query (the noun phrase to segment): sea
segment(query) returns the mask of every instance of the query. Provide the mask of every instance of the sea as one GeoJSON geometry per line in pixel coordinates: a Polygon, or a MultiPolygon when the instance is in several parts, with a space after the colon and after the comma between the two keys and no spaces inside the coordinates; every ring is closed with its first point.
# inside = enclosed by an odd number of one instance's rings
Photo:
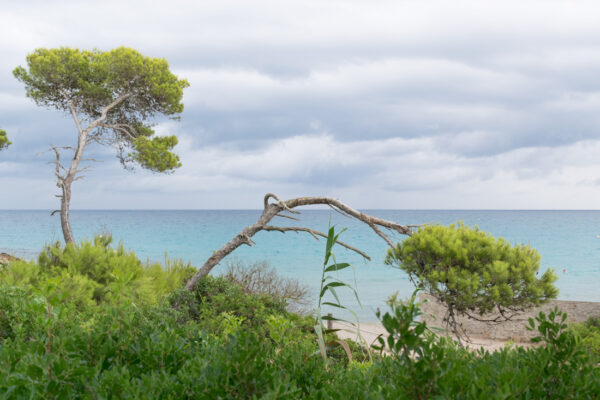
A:
{"type": "MultiPolygon", "coordinates": [[[[433,223],[448,224],[460,221],[506,239],[514,244],[525,244],[534,247],[541,255],[540,273],[552,267],[558,274],[559,300],[600,301],[600,211],[532,210],[361,210],[366,213],[403,224],[414,225],[433,223]]],[[[216,250],[231,239],[245,227],[256,221],[261,210],[71,210],[71,221],[74,234],[78,240],[91,238],[98,233],[111,233],[116,242],[122,241],[125,247],[135,252],[142,261],[164,263],[166,258],[183,260],[198,268],[216,250]]],[[[301,210],[300,222],[277,217],[271,223],[281,226],[305,226],[324,232],[331,226],[341,233],[340,240],[361,250],[372,258],[369,262],[359,255],[338,245],[333,248],[337,261],[350,263],[353,267],[339,272],[338,279],[356,286],[360,303],[349,290],[339,289],[338,294],[343,304],[354,310],[361,322],[377,322],[376,310],[386,311],[386,298],[396,293],[401,298],[408,298],[415,289],[404,272],[384,263],[388,245],[365,224],[332,211],[313,210],[301,210]]],[[[307,233],[260,232],[253,237],[255,243],[252,247],[244,245],[236,250],[212,271],[213,275],[223,273],[230,262],[250,264],[267,261],[280,275],[298,280],[309,288],[312,303],[316,305],[325,249],[325,239],[317,240],[307,233]]],[[[26,259],[35,259],[44,245],[63,240],[59,217],[46,210],[0,210],[0,250],[26,259]]],[[[393,241],[402,241],[405,236],[392,234],[393,241]]],[[[348,314],[344,318],[354,318],[348,314]]]]}

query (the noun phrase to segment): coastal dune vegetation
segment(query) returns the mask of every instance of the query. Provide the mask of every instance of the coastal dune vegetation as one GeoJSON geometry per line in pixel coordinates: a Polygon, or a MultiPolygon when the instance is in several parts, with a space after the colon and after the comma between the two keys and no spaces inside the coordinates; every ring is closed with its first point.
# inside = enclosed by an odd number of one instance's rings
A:
{"type": "MultiPolygon", "coordinates": [[[[189,82],[172,74],[165,59],[147,57],[125,46],[109,51],[62,48],[36,50],[13,72],[35,104],[71,115],[77,130],[77,145],[52,146],[61,206],[59,212],[65,243],[44,246],[36,261],[12,260],[0,264],[0,399],[227,399],[231,398],[270,399],[314,398],[319,399],[596,399],[600,390],[600,325],[595,318],[585,324],[566,326],[566,315],[558,309],[530,320],[527,328],[536,331],[541,345],[527,349],[508,346],[492,353],[484,350],[473,351],[445,336],[436,336],[438,330],[419,319],[421,312],[415,295],[403,302],[390,292],[389,309],[376,313],[387,333],[373,343],[342,341],[323,323],[337,318],[322,314],[321,305],[351,311],[338,300],[337,290],[355,290],[334,275],[350,265],[335,259],[333,245],[343,246],[370,260],[361,250],[338,240],[332,227],[327,234],[307,227],[270,225],[275,216],[296,220],[297,207],[323,205],[366,224],[390,246],[387,262],[405,271],[418,289],[424,289],[449,307],[451,329],[461,338],[454,314],[476,317],[495,308],[507,319],[514,313],[557,296],[552,270],[536,278],[540,255],[527,247],[518,247],[462,225],[415,228],[367,215],[331,197],[300,197],[283,201],[270,192],[265,196],[262,215],[212,254],[199,269],[179,261],[166,260],[164,265],[142,261],[121,243],[114,245],[110,234],[76,242],[70,224],[71,185],[88,168],[82,165],[84,150],[91,143],[113,146],[124,167],[135,165],[154,172],[172,172],[182,164],[174,152],[177,136],[155,136],[154,126],[158,117],[178,118],[183,110],[182,95],[189,82]],[[252,236],[261,231],[302,232],[327,240],[315,317],[302,312],[310,308],[303,285],[280,277],[264,265],[232,266],[224,276],[212,277],[210,271],[238,247],[253,244],[252,236]],[[388,232],[410,237],[395,245],[388,232]],[[74,158],[64,166],[60,158],[71,152],[74,158]]],[[[0,129],[0,151],[11,143],[0,129]]]]}
{"type": "MultiPolygon", "coordinates": [[[[420,312],[414,296],[407,301],[389,300],[389,309],[378,315],[388,333],[368,352],[363,345],[347,341],[351,358],[341,346],[328,348],[326,362],[321,358],[314,329],[315,318],[289,312],[282,292],[263,290],[260,283],[250,282],[257,273],[238,266],[225,276],[201,278],[192,292],[183,287],[196,270],[180,262],[168,262],[166,266],[142,262],[121,244],[113,246],[110,236],[102,235],[88,241],[46,246],[35,261],[14,261],[0,267],[0,397],[9,399],[88,398],[183,398],[212,399],[224,398],[417,399],[594,398],[600,391],[600,378],[597,322],[575,327],[566,327],[563,314],[557,310],[532,320],[530,328],[537,330],[543,345],[527,349],[507,347],[492,353],[482,350],[473,352],[444,337],[437,337],[419,317],[420,312]]],[[[331,343],[336,333],[324,331],[324,340],[331,343]]],[[[272,277],[267,282],[283,282],[272,277]]]]}

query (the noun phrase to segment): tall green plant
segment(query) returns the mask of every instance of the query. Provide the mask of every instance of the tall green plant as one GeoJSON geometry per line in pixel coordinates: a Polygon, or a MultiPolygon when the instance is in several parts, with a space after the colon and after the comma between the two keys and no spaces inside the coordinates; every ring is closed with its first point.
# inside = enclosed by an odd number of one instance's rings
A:
{"type": "Polygon", "coordinates": [[[348,344],[341,340],[333,340],[327,343],[325,341],[325,334],[338,332],[340,329],[326,329],[323,321],[335,321],[346,322],[357,328],[357,332],[360,337],[360,332],[358,325],[358,317],[354,311],[347,307],[341,304],[336,288],[347,288],[353,293],[360,306],[360,300],[356,288],[348,284],[329,274],[329,273],[343,270],[352,266],[348,263],[338,263],[333,252],[333,246],[337,242],[339,235],[345,231],[345,229],[336,234],[333,226],[329,228],[327,239],[318,300],[316,312],[316,317],[317,323],[314,328],[318,338],[319,350],[323,358],[327,363],[327,347],[339,345],[343,347],[350,360],[352,359],[350,350],[348,344]],[[356,319],[356,323],[329,315],[322,315],[322,306],[329,306],[350,312],[356,319]],[[328,292],[336,301],[324,301],[328,292]],[[330,259],[334,262],[328,265],[330,259]]]}

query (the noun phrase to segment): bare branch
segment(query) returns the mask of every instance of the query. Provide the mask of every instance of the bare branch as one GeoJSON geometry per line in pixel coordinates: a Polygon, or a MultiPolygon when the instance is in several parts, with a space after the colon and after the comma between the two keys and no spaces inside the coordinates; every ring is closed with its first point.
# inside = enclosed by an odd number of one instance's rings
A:
{"type": "Polygon", "coordinates": [[[80,136],[83,132],[83,131],[75,106],[75,104],[72,100],[69,105],[70,112],[78,130],[80,136]]]}
{"type": "Polygon", "coordinates": [[[285,205],[289,208],[293,208],[301,206],[314,205],[320,204],[334,206],[345,213],[370,225],[372,224],[391,229],[401,234],[408,235],[412,235],[411,227],[365,214],[348,206],[337,199],[326,197],[303,197],[284,201],[285,205]]]}
{"type": "MultiPolygon", "coordinates": [[[[408,235],[412,234],[411,226],[401,224],[362,213],[350,207],[339,200],[327,197],[301,197],[283,201],[273,193],[267,193],[264,197],[264,209],[258,220],[253,224],[248,226],[220,249],[215,251],[206,261],[198,271],[186,284],[187,290],[194,290],[200,279],[205,276],[224,258],[240,246],[244,244],[249,244],[252,236],[261,230],[285,232],[290,231],[309,233],[318,240],[318,236],[327,237],[324,233],[305,227],[278,227],[267,224],[276,216],[297,220],[299,219],[281,214],[282,211],[287,211],[293,214],[300,214],[294,208],[302,206],[319,205],[326,205],[349,217],[355,218],[367,224],[378,236],[382,237],[389,246],[393,246],[391,239],[378,228],[382,227],[401,234],[408,235]],[[270,198],[274,199],[277,203],[269,203],[270,198]]],[[[370,261],[369,256],[357,249],[342,242],[337,242],[342,246],[359,254],[370,261]]]]}
{"type": "Polygon", "coordinates": [[[98,125],[99,126],[104,128],[111,129],[115,130],[123,134],[133,140],[134,139],[136,138],[135,133],[135,129],[129,125],[125,124],[108,124],[103,122],[98,125]]]}
{"type": "Polygon", "coordinates": [[[62,176],[60,172],[61,170],[65,171],[65,168],[61,165],[60,160],[60,154],[59,149],[55,146],[51,146],[51,151],[52,149],[55,153],[55,161],[50,162],[51,164],[55,164],[56,165],[55,170],[55,174],[57,178],[57,184],[60,188],[63,183],[64,181],[64,176],[62,176]]]}
{"type": "MultiPolygon", "coordinates": [[[[319,231],[313,229],[302,227],[287,227],[269,226],[265,226],[262,230],[271,231],[278,231],[284,233],[288,231],[301,232],[306,232],[310,234],[317,240],[319,240],[317,236],[320,236],[327,239],[327,235],[319,231]]],[[[370,261],[372,259],[368,255],[356,248],[338,240],[335,242],[342,246],[359,254],[366,259],[370,261]]]]}
{"type": "Polygon", "coordinates": [[[331,205],[327,205],[329,206],[329,208],[343,216],[349,218],[351,218],[351,216],[345,213],[331,205]]]}
{"type": "Polygon", "coordinates": [[[327,236],[322,233],[309,228],[301,227],[287,227],[269,226],[265,226],[264,225],[263,230],[270,231],[278,231],[284,233],[287,231],[304,232],[310,233],[316,240],[320,239],[316,236],[318,235],[323,237],[327,236]]]}
{"type": "Polygon", "coordinates": [[[128,98],[134,95],[134,91],[129,93],[123,94],[119,96],[112,102],[106,106],[102,108],[100,117],[99,117],[91,123],[90,123],[86,129],[87,133],[88,133],[95,128],[101,125],[107,119],[108,112],[128,98]]]}
{"type": "Polygon", "coordinates": [[[394,243],[389,239],[387,235],[386,235],[379,229],[377,227],[374,223],[368,223],[368,224],[375,232],[378,235],[386,241],[390,247],[394,247],[394,243]]]}
{"type": "Polygon", "coordinates": [[[274,198],[277,202],[278,206],[279,205],[285,210],[293,214],[300,214],[300,212],[293,210],[289,207],[288,207],[286,203],[281,201],[275,194],[271,193],[267,193],[264,198],[264,206],[265,210],[267,208],[269,204],[268,202],[269,198],[274,198]]]}
{"type": "Polygon", "coordinates": [[[55,210],[51,212],[51,216],[54,216],[54,214],[59,213],[62,211],[60,210],[55,210]]]}
{"type": "Polygon", "coordinates": [[[274,216],[279,217],[291,219],[296,221],[300,221],[299,219],[294,217],[282,214],[277,214],[274,216]]]}

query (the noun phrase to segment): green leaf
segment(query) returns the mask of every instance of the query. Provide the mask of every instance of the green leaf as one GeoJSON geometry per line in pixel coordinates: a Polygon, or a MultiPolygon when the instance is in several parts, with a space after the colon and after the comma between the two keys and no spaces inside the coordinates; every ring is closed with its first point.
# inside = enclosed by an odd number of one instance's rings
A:
{"type": "Polygon", "coordinates": [[[338,264],[333,264],[329,266],[325,269],[325,272],[337,271],[350,267],[350,264],[348,263],[336,263],[338,264]]]}
{"type": "Polygon", "coordinates": [[[339,305],[340,301],[336,291],[333,287],[331,287],[327,289],[329,290],[329,291],[334,297],[338,303],[339,305]]]}
{"type": "Polygon", "coordinates": [[[327,305],[343,309],[347,309],[348,311],[348,308],[342,305],[337,303],[327,302],[323,302],[322,305],[327,305]]]}
{"type": "Polygon", "coordinates": [[[321,298],[329,288],[340,287],[348,287],[352,289],[350,286],[345,283],[337,281],[333,281],[335,282],[330,282],[325,285],[321,291],[320,296],[321,298]]]}
{"type": "Polygon", "coordinates": [[[326,246],[325,257],[324,265],[328,265],[327,264],[331,255],[331,251],[334,243],[335,241],[334,227],[330,227],[328,234],[326,246]]]}
{"type": "Polygon", "coordinates": [[[326,361],[327,361],[327,356],[325,343],[322,330],[322,325],[318,324],[314,326],[314,329],[317,335],[317,339],[319,348],[322,358],[326,361]]]}

